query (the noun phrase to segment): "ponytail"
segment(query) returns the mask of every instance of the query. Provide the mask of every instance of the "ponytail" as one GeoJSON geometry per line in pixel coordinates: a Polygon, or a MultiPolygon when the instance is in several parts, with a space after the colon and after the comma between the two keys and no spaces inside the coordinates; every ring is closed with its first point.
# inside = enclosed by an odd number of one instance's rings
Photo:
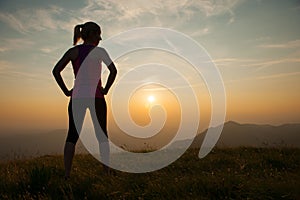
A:
{"type": "Polygon", "coordinates": [[[84,40],[84,41],[90,37],[90,34],[99,34],[101,33],[101,29],[99,25],[98,25],[94,22],[87,22],[84,24],[80,24],[75,26],[74,30],[73,45],[76,45],[78,41],[80,38],[84,40]]]}
{"type": "Polygon", "coordinates": [[[76,25],[74,29],[73,46],[74,45],[76,45],[78,41],[82,36],[80,28],[81,30],[83,27],[83,26],[81,23],[80,25],[76,25]]]}

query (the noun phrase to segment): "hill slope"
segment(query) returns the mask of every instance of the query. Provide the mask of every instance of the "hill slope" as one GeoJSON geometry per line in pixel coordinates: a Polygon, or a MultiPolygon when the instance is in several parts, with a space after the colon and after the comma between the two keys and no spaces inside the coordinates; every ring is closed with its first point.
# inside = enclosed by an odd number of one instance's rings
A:
{"type": "Polygon", "coordinates": [[[76,155],[70,181],[64,181],[63,158],[59,156],[46,156],[29,160],[0,163],[0,199],[300,199],[299,187],[300,181],[300,164],[299,149],[240,148],[232,149],[226,149],[214,149],[209,155],[202,159],[198,158],[196,149],[190,149],[185,154],[172,164],[158,171],[141,174],[133,174],[117,171],[111,176],[105,174],[101,164],[90,155],[76,155]]]}
{"type": "MultiPolygon", "coordinates": [[[[281,147],[283,146],[300,148],[300,124],[286,124],[278,126],[266,125],[245,124],[241,124],[234,122],[230,121],[225,123],[220,137],[217,143],[217,146],[222,147],[236,147],[240,146],[257,147],[281,147]]],[[[200,147],[201,145],[207,130],[195,137],[192,147],[200,147]]]]}

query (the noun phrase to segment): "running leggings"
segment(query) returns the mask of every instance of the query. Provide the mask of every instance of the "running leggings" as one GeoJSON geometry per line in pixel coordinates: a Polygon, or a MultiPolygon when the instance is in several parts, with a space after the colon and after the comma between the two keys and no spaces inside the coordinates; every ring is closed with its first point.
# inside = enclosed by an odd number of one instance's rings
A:
{"type": "Polygon", "coordinates": [[[78,140],[82,127],[87,108],[89,108],[95,131],[96,135],[97,138],[99,142],[106,142],[108,141],[107,136],[107,109],[106,102],[104,98],[96,98],[92,100],[90,99],[71,99],[69,103],[68,109],[69,125],[68,134],[66,140],[66,142],[70,142],[74,144],[76,144],[78,140]],[[77,107],[76,108],[76,112],[74,117],[73,112],[72,105],[77,107]],[[92,106],[95,106],[95,112],[92,112],[92,106]],[[104,135],[98,133],[103,131],[104,135]],[[102,131],[98,131],[100,127],[101,127],[102,131]],[[75,124],[76,121],[76,126],[75,124]]]}

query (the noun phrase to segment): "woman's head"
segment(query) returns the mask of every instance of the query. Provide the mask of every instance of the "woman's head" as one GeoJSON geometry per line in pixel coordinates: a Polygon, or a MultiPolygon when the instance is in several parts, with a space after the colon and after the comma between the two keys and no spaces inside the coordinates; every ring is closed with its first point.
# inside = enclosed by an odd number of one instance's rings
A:
{"type": "Polygon", "coordinates": [[[85,42],[89,42],[94,44],[97,45],[101,39],[100,33],[101,35],[101,29],[99,25],[93,22],[87,22],[84,24],[76,25],[74,29],[73,45],[76,45],[79,39],[82,38],[85,42]]]}

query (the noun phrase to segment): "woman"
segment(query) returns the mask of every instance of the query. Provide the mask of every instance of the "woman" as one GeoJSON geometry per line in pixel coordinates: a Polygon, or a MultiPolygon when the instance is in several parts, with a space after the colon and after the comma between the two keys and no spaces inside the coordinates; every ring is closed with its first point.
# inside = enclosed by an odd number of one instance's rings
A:
{"type": "MultiPolygon", "coordinates": [[[[109,149],[106,126],[107,116],[107,109],[105,99],[104,97],[108,92],[115,79],[117,72],[115,65],[111,60],[104,48],[97,47],[101,39],[101,30],[100,26],[93,22],[87,22],[87,23],[75,26],[74,33],[73,43],[75,47],[69,49],[58,62],[53,69],[53,74],[59,86],[67,97],[71,97],[68,108],[69,125],[67,137],[64,150],[65,179],[69,179],[72,164],[72,160],[74,155],[76,142],[77,142],[85,114],[86,108],[89,106],[85,104],[84,111],[77,116],[73,116],[72,101],[78,103],[82,106],[81,100],[87,98],[93,98],[95,107],[97,121],[100,125],[103,131],[106,136],[104,140],[102,138],[102,146],[100,143],[99,145],[101,157],[109,161],[109,149]],[[101,62],[103,61],[109,69],[109,75],[104,89],[101,84],[101,77],[98,83],[96,93],[95,91],[92,95],[81,97],[77,89],[73,94],[73,89],[69,90],[65,84],[60,73],[67,65],[71,61],[75,77],[75,84],[80,67],[87,67],[83,63],[85,59],[94,48],[98,48],[101,52],[99,59],[99,64],[100,74],[101,76],[101,62]],[[84,41],[82,45],[76,45],[80,38],[84,41]],[[77,121],[73,118],[76,117],[77,121]]],[[[109,167],[104,166],[106,172],[109,172],[109,167]]],[[[77,83],[77,85],[81,83],[77,83]]]]}

